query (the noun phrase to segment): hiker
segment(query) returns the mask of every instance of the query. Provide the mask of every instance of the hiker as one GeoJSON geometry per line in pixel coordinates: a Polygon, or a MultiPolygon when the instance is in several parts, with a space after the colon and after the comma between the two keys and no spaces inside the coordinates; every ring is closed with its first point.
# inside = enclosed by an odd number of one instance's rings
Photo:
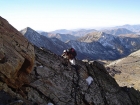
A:
{"type": "Polygon", "coordinates": [[[71,64],[71,65],[75,65],[75,61],[76,59],[75,58],[77,54],[74,48],[69,48],[71,49],[64,50],[62,56],[63,57],[67,59],[68,59],[71,64]]]}
{"type": "Polygon", "coordinates": [[[62,55],[60,55],[64,58],[68,59],[68,54],[67,50],[64,50],[62,55]]]}

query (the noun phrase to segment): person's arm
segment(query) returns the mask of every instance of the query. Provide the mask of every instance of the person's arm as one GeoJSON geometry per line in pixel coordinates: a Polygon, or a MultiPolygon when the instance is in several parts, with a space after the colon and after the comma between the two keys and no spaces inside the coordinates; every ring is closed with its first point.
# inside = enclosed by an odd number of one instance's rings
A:
{"type": "Polygon", "coordinates": [[[64,52],[61,56],[63,56],[61,57],[65,56],[65,54],[64,52]]]}

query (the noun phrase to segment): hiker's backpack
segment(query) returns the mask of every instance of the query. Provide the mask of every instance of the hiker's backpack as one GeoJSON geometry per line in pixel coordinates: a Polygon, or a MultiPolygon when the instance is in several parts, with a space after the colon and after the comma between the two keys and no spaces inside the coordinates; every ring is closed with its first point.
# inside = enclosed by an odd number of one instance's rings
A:
{"type": "Polygon", "coordinates": [[[69,53],[71,53],[75,59],[76,55],[77,57],[77,54],[74,48],[67,49],[69,50],[69,53]]]}

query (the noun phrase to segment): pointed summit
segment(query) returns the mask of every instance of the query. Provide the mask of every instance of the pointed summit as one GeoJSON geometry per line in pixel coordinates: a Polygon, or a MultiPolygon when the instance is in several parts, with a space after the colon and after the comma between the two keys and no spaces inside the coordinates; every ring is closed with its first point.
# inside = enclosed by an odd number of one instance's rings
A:
{"type": "Polygon", "coordinates": [[[105,36],[105,33],[104,32],[96,31],[97,32],[92,32],[88,34],[87,35],[82,37],[79,39],[78,40],[82,42],[88,42],[88,43],[99,40],[104,34],[105,36]]]}

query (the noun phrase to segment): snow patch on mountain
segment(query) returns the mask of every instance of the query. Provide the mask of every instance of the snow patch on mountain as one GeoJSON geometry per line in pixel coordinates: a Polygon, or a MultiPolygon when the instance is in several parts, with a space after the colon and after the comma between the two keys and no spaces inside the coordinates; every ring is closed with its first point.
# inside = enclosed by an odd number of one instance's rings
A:
{"type": "Polygon", "coordinates": [[[70,46],[56,38],[49,38],[45,36],[41,35],[32,29],[31,28],[28,28],[21,30],[21,32],[30,42],[38,47],[42,47],[43,48],[48,49],[56,54],[61,55],[64,49],[66,49],[70,47],[70,46]]]}
{"type": "Polygon", "coordinates": [[[115,36],[107,34],[101,34],[103,35],[99,38],[98,42],[100,42],[104,47],[108,46],[114,48],[114,45],[112,43],[113,40],[115,40],[115,36]]]}

